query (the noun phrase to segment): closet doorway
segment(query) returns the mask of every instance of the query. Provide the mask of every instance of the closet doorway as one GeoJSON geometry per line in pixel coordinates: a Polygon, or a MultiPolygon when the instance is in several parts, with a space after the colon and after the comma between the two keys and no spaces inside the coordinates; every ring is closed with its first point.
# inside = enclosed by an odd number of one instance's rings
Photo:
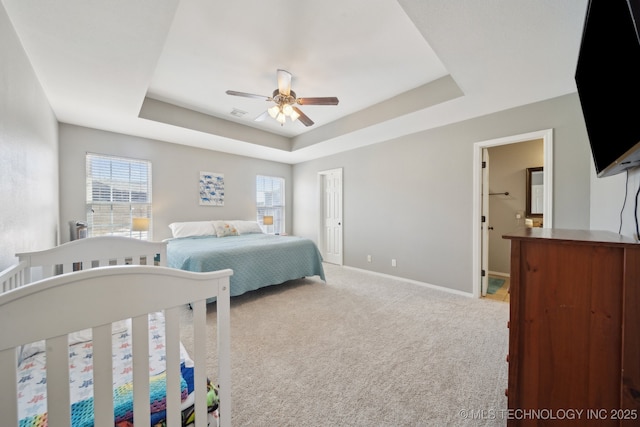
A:
{"type": "Polygon", "coordinates": [[[502,235],[525,225],[526,214],[525,202],[527,198],[526,185],[526,168],[543,166],[543,227],[552,228],[553,152],[552,130],[546,130],[475,143],[474,149],[473,254],[473,294],[477,297],[485,296],[494,289],[489,287],[489,276],[509,276],[509,242],[502,239],[502,235]],[[543,152],[532,158],[523,157],[531,156],[531,152],[541,145],[543,152]]]}

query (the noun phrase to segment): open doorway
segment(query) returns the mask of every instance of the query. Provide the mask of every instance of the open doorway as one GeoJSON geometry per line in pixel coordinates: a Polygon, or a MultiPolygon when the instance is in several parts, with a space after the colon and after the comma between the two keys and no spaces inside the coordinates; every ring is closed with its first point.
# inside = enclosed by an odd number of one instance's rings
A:
{"type": "MultiPolygon", "coordinates": [[[[496,160],[505,161],[500,157],[511,151],[509,146],[499,152],[498,147],[507,146],[513,144],[523,144],[531,141],[542,140],[543,154],[543,165],[535,166],[544,166],[542,179],[545,184],[543,190],[541,203],[543,208],[542,216],[544,220],[542,224],[545,228],[551,228],[553,223],[552,212],[553,169],[552,130],[536,132],[480,142],[474,144],[474,162],[473,245],[473,296],[480,297],[486,295],[489,288],[489,258],[491,254],[490,243],[492,239],[501,241],[502,234],[512,230],[505,230],[503,226],[497,231],[492,224],[490,208],[492,203],[491,197],[508,205],[503,212],[498,212],[500,216],[510,216],[506,227],[513,226],[512,229],[525,225],[525,207],[519,208],[518,202],[524,207],[525,196],[525,184],[510,191],[506,188],[491,188],[489,181],[491,166],[494,162],[488,160],[492,156],[486,157],[494,147],[496,151],[496,160]]],[[[494,271],[505,275],[509,274],[508,258],[502,265],[494,266],[494,271]]],[[[522,174],[523,181],[526,173],[524,169],[517,174],[522,174]]],[[[509,179],[498,182],[509,183],[509,179]]],[[[496,248],[504,252],[504,244],[502,249],[496,248]]],[[[508,173],[517,173],[512,171],[508,173]]]]}
{"type": "MultiPolygon", "coordinates": [[[[539,190],[543,190],[544,184],[541,176],[544,165],[544,151],[542,138],[533,140],[484,148],[487,160],[485,169],[488,178],[483,178],[483,190],[488,182],[486,202],[488,210],[487,218],[486,249],[484,244],[485,234],[483,232],[483,250],[488,254],[487,266],[483,268],[487,277],[487,285],[482,287],[482,296],[489,299],[505,302],[509,302],[510,272],[510,260],[511,242],[502,238],[505,234],[528,225],[539,227],[545,222],[542,211],[543,197],[539,190]],[[530,184],[534,176],[536,185],[530,184]],[[527,202],[534,199],[534,203],[527,202]],[[536,170],[535,174],[529,171],[536,170]]],[[[485,200],[483,195],[483,206],[485,200]]]]}

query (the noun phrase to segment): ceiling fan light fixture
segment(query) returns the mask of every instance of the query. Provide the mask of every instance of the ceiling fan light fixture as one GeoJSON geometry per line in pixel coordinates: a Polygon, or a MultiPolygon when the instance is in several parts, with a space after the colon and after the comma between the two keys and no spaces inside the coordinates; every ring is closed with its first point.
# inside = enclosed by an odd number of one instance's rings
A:
{"type": "Polygon", "coordinates": [[[267,109],[270,116],[275,119],[278,115],[280,113],[280,109],[279,105],[275,105],[267,109]]]}
{"type": "Polygon", "coordinates": [[[256,118],[255,121],[262,121],[268,115],[277,121],[283,126],[288,116],[292,122],[298,120],[305,126],[311,126],[315,123],[303,112],[296,105],[337,105],[339,101],[337,97],[322,97],[298,98],[295,92],[291,88],[291,73],[285,70],[277,69],[278,88],[274,90],[271,97],[243,92],[228,90],[225,92],[230,95],[261,99],[267,101],[276,103],[271,107],[267,108],[265,112],[256,118]]]}

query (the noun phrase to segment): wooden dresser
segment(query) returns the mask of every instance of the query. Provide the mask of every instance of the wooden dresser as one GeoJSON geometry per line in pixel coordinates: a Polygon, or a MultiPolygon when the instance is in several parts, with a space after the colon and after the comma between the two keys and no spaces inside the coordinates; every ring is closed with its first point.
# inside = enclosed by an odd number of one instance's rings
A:
{"type": "Polygon", "coordinates": [[[555,425],[640,426],[640,244],[611,232],[527,228],[502,236],[511,241],[511,279],[510,294],[508,401],[509,414],[508,425],[544,426],[555,425]]]}

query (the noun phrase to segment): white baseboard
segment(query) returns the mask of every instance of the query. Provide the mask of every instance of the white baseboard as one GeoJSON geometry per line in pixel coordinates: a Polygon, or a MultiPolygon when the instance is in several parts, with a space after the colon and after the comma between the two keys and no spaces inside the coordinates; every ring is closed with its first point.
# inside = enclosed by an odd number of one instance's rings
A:
{"type": "Polygon", "coordinates": [[[510,278],[510,273],[499,272],[493,271],[489,271],[489,274],[492,275],[505,277],[510,278]]]}
{"type": "Polygon", "coordinates": [[[410,279],[372,271],[364,269],[342,265],[343,268],[361,272],[370,274],[395,280],[401,281],[412,284],[446,292],[467,297],[474,297],[473,293],[453,289],[437,285],[435,285],[410,279]]]}

